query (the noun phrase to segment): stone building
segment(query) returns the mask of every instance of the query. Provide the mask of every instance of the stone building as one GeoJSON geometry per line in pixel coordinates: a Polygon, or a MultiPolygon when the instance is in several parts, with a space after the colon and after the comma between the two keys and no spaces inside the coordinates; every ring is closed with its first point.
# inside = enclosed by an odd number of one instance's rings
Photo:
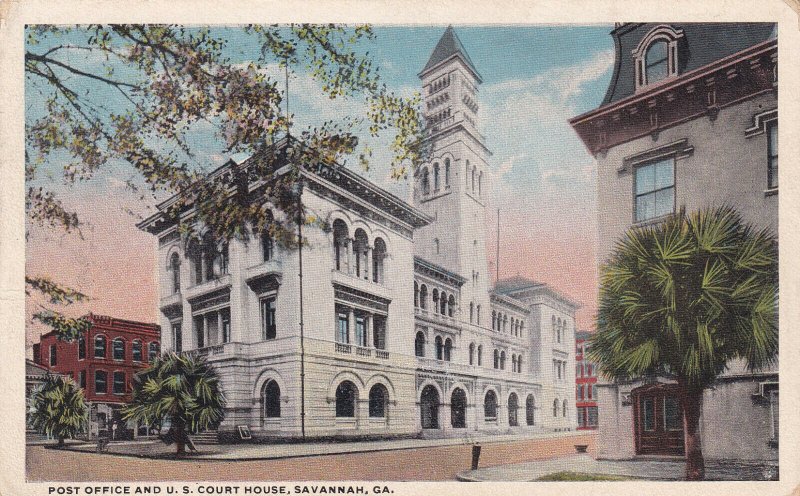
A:
{"type": "MultiPolygon", "coordinates": [[[[617,26],[611,34],[617,47],[614,71],[606,96],[598,108],[570,120],[573,127],[598,162],[598,259],[601,264],[612,251],[614,242],[630,227],[653,225],[684,207],[690,212],[707,206],[730,205],[737,209],[748,223],[778,231],[778,193],[777,26],[769,23],[672,23],[666,24],[628,23],[617,26]]],[[[732,363],[714,386],[705,393],[701,427],[704,456],[713,459],[777,459],[778,408],[778,367],[756,373],[747,372],[742,363],[732,363]],[[737,425],[749,426],[733,432],[737,425]]],[[[683,429],[674,388],[669,378],[613,384],[600,380],[598,456],[606,458],[628,458],[645,454],[683,455],[683,429]]]]}
{"type": "MultiPolygon", "coordinates": [[[[481,78],[453,29],[448,27],[421,74],[430,160],[415,171],[413,206],[348,169],[329,162],[301,171],[303,186],[299,201],[323,221],[323,226],[305,226],[303,250],[282,248],[265,236],[253,236],[247,243],[233,240],[225,246],[185,242],[166,212],[174,198],[159,205],[159,212],[139,225],[158,237],[157,263],[161,290],[159,306],[165,349],[204,355],[220,374],[227,401],[225,419],[218,432],[221,438],[235,438],[239,426],[247,426],[254,438],[363,438],[413,436],[462,436],[476,432],[529,433],[575,429],[573,390],[575,312],[577,305],[543,284],[521,279],[502,281],[492,289],[486,258],[486,216],[490,153],[476,127],[481,78]],[[300,283],[304,303],[302,337],[300,323],[300,283]],[[301,252],[304,276],[299,278],[301,252]]],[[[257,155],[237,165],[246,169],[257,155]]],[[[231,161],[212,174],[225,174],[231,161]]]]}

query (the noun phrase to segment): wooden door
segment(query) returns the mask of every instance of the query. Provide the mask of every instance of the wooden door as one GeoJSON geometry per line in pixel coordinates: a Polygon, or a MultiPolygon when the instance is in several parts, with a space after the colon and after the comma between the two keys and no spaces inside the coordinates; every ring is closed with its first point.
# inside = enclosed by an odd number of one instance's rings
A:
{"type": "Polygon", "coordinates": [[[684,441],[683,422],[679,397],[675,387],[671,385],[654,385],[641,388],[631,393],[634,399],[634,423],[636,442],[636,453],[644,455],[684,455],[684,441]]]}

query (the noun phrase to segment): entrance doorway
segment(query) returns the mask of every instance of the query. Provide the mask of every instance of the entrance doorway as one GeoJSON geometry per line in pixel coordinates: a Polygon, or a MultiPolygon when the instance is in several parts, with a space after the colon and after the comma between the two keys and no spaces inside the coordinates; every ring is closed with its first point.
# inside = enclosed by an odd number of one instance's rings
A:
{"type": "Polygon", "coordinates": [[[683,422],[680,401],[676,385],[657,384],[644,386],[632,391],[636,450],[636,454],[667,455],[684,456],[684,439],[683,422]]]}
{"type": "Polygon", "coordinates": [[[439,429],[439,408],[440,400],[438,392],[434,386],[428,385],[422,390],[420,405],[421,423],[423,429],[439,429]]]}
{"type": "Polygon", "coordinates": [[[451,403],[451,424],[453,428],[466,428],[466,410],[467,402],[466,393],[461,388],[457,388],[452,392],[451,403]]]}

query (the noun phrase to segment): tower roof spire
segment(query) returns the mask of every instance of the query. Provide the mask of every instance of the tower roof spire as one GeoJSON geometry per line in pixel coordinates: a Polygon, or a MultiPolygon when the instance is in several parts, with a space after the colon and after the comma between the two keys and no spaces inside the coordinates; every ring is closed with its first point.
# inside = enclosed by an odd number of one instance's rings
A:
{"type": "Polygon", "coordinates": [[[459,57],[473,74],[477,78],[478,82],[482,82],[482,79],[453,28],[452,25],[448,25],[445,31],[434,49],[430,58],[424,68],[420,73],[421,76],[455,57],[459,57]]]}

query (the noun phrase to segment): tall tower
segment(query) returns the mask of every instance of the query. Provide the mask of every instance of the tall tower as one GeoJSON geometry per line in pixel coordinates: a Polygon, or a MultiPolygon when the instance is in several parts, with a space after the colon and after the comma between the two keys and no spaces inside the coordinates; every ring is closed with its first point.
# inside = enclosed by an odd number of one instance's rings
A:
{"type": "Polygon", "coordinates": [[[478,131],[478,87],[483,81],[452,27],[448,26],[419,76],[422,82],[424,99],[423,108],[426,124],[426,143],[431,158],[415,172],[414,204],[434,218],[434,222],[415,232],[415,251],[418,256],[458,274],[468,280],[462,288],[461,301],[462,320],[469,321],[472,307],[473,322],[486,326],[491,321],[488,295],[489,279],[486,252],[486,205],[489,195],[489,170],[487,160],[491,155],[484,143],[484,138],[478,131]]]}

